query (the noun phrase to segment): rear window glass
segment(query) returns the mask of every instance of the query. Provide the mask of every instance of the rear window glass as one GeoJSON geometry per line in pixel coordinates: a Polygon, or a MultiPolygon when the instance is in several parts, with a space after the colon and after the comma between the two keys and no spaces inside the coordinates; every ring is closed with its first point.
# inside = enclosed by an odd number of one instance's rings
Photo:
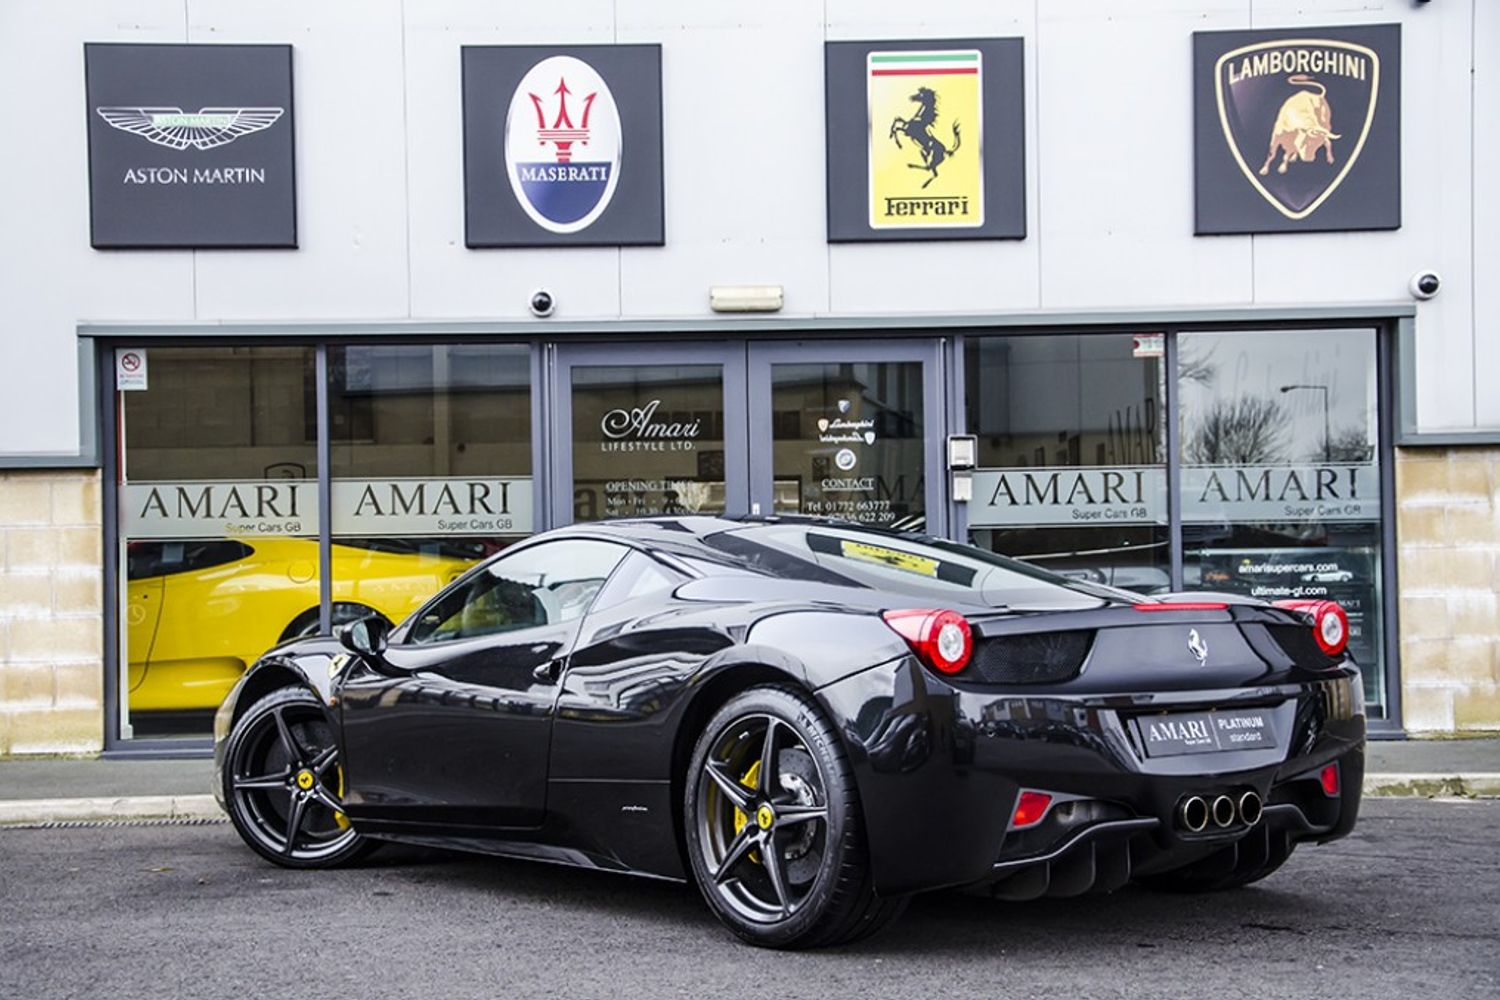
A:
{"type": "Polygon", "coordinates": [[[957,543],[923,537],[819,525],[787,523],[748,526],[706,536],[703,541],[710,547],[742,559],[767,575],[820,583],[897,592],[935,603],[957,602],[995,606],[1060,608],[1095,607],[1117,599],[1106,590],[1070,580],[1033,566],[957,543]]]}

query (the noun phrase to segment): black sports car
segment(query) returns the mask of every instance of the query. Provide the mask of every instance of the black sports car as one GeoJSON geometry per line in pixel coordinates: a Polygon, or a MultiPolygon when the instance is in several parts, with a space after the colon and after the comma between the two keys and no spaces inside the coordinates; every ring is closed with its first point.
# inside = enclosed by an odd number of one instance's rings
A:
{"type": "Polygon", "coordinates": [[[810,519],[678,517],[583,525],[542,534],[477,566],[391,632],[381,618],[351,623],[338,638],[301,639],[271,651],[238,684],[216,716],[218,792],[239,833],[256,852],[286,867],[326,867],[354,860],[382,839],[461,848],[695,882],[716,915],[747,942],[797,948],[854,940],[891,922],[912,892],[963,886],[1011,900],[1113,890],[1132,880],[1183,892],[1238,887],[1269,875],[1304,841],[1327,842],[1351,831],[1360,803],[1365,727],[1359,672],[1344,652],[1347,622],[1335,604],[1286,609],[1226,595],[1141,596],[1069,579],[951,541],[810,519]]]}

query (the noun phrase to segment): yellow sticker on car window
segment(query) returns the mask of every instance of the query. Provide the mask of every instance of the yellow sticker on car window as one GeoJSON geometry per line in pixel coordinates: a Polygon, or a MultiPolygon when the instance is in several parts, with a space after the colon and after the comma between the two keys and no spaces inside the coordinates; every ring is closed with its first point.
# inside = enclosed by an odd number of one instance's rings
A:
{"type": "Polygon", "coordinates": [[[932,578],[938,577],[939,561],[910,553],[880,546],[843,539],[841,543],[841,555],[850,559],[878,564],[906,572],[932,578]]]}

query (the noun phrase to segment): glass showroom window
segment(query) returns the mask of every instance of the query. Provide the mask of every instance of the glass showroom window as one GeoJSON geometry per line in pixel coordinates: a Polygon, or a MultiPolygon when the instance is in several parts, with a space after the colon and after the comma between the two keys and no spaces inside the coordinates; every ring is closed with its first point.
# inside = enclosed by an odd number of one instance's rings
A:
{"type": "Polygon", "coordinates": [[[1072,577],[1145,592],[1168,589],[1170,581],[1167,518],[1163,401],[1164,337],[1160,334],[1063,334],[972,338],[966,344],[967,426],[978,439],[978,461],[969,513],[970,536],[975,545],[1028,560],[1072,577]]]}
{"type": "Polygon", "coordinates": [[[1300,598],[1337,600],[1350,615],[1350,652],[1363,670],[1370,715],[1385,716],[1381,568],[1381,520],[1376,339],[1374,330],[1181,333],[1178,343],[1178,368],[1184,579],[1187,588],[1243,593],[1269,600],[1300,598]]]}
{"type": "Polygon", "coordinates": [[[374,613],[396,623],[474,563],[533,531],[530,348],[525,345],[380,345],[329,347],[330,468],[332,619],[335,625],[374,613]]]}
{"type": "Polygon", "coordinates": [[[121,633],[121,737],[201,736],[210,733],[212,713],[249,664],[277,642],[316,625],[319,607],[316,437],[304,419],[305,391],[312,383],[314,349],[295,347],[154,348],[146,352],[150,374],[144,389],[119,392],[119,508],[123,594],[121,633]]]}

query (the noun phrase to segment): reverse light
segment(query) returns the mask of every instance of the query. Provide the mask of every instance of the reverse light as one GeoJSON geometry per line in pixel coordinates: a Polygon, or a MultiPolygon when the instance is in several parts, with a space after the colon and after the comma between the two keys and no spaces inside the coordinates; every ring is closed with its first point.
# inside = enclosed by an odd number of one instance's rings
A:
{"type": "Polygon", "coordinates": [[[1347,613],[1337,602],[1329,600],[1285,600],[1275,602],[1276,607],[1305,613],[1312,617],[1314,636],[1321,651],[1329,657],[1336,657],[1345,651],[1349,632],[1347,613]]]}
{"type": "Polygon", "coordinates": [[[882,619],[903,638],[924,665],[942,674],[955,674],[963,670],[971,658],[973,644],[971,627],[963,616],[952,610],[902,609],[883,612],[882,619]]]}
{"type": "Polygon", "coordinates": [[[1023,790],[1018,799],[1010,826],[1012,830],[1034,826],[1044,818],[1052,801],[1052,796],[1042,792],[1023,790]]]}
{"type": "Polygon", "coordinates": [[[1334,763],[1324,767],[1319,774],[1320,783],[1325,794],[1329,797],[1337,797],[1340,793],[1340,773],[1338,764],[1334,763]]]}

